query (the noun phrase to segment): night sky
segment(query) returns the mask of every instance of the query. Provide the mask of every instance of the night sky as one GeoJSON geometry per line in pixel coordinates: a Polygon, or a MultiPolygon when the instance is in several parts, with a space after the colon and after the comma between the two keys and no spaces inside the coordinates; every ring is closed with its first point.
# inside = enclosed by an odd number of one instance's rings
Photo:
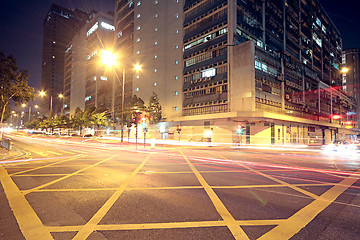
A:
{"type": "MultiPolygon", "coordinates": [[[[97,10],[106,11],[110,10],[114,11],[115,0],[57,0],[53,1],[49,0],[0,0],[0,30],[1,34],[0,41],[0,51],[3,51],[6,55],[13,54],[17,60],[19,68],[28,70],[31,76],[29,80],[29,85],[38,89],[40,88],[41,70],[42,40],[42,31],[43,21],[52,3],[55,3],[70,9],[77,8],[88,12],[92,10],[97,10]]],[[[360,48],[360,0],[320,0],[325,9],[341,33],[343,40],[343,48],[360,48]]]]}

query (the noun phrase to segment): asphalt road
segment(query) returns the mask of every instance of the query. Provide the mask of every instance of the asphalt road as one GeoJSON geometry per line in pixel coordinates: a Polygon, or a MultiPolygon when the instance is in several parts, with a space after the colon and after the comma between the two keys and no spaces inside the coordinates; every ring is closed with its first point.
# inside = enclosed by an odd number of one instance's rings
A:
{"type": "Polygon", "coordinates": [[[98,142],[92,140],[21,136],[12,136],[15,147],[22,150],[23,155],[11,160],[0,161],[0,210],[0,239],[160,239],[338,239],[360,239],[360,207],[360,160],[358,156],[327,156],[317,152],[304,150],[207,148],[187,147],[158,147],[154,149],[139,147],[137,151],[133,145],[98,142]]]}

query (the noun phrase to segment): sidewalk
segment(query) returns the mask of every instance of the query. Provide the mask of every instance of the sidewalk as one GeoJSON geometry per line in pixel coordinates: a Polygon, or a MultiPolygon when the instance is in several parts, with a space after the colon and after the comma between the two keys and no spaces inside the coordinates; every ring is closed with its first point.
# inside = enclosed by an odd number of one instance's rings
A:
{"type": "Polygon", "coordinates": [[[10,159],[15,158],[21,155],[20,151],[14,150],[9,151],[5,149],[0,147],[0,161],[10,159]]]}

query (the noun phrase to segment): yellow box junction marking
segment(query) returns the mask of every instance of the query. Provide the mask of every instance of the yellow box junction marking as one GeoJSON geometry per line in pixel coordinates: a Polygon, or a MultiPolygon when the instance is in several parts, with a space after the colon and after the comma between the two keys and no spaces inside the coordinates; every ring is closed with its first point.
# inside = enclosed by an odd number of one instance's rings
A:
{"type": "Polygon", "coordinates": [[[91,165],[88,166],[84,168],[62,177],[55,180],[42,185],[36,187],[28,190],[23,191],[24,196],[25,195],[42,188],[49,186],[53,184],[61,181],[77,174],[90,168],[98,165],[111,159],[115,157],[116,156],[113,156],[108,158],[91,165]]]}
{"type": "MultiPolygon", "coordinates": [[[[310,197],[314,199],[317,199],[319,196],[310,192],[293,185],[281,180],[264,173],[256,170],[240,162],[234,162],[234,164],[236,164],[249,170],[257,174],[274,181],[279,183],[301,193],[310,197]]],[[[214,155],[224,159],[229,160],[228,158],[215,154],[211,153],[214,155]]]]}
{"type": "Polygon", "coordinates": [[[210,198],[217,211],[221,217],[222,217],[230,231],[231,231],[235,239],[249,239],[245,232],[241,229],[239,225],[231,214],[214,191],[194,166],[188,159],[185,154],[181,151],[180,152],[199,181],[210,198]]]}
{"type": "Polygon", "coordinates": [[[119,189],[108,199],[105,203],[95,214],[80,230],[74,238],[73,237],[74,240],[85,239],[95,230],[97,225],[110,209],[116,201],[135,177],[138,172],[139,172],[149,159],[151,157],[152,153],[150,153],[145,159],[131,174],[121,185],[119,189]]]}
{"type": "Polygon", "coordinates": [[[37,215],[24,196],[23,196],[18,188],[2,165],[0,165],[0,180],[2,184],[10,206],[19,225],[20,229],[24,236],[28,240],[36,240],[43,239],[41,240],[53,239],[49,231],[43,225],[41,221],[37,215]]]}
{"type": "Polygon", "coordinates": [[[292,216],[282,223],[259,238],[257,239],[264,240],[268,240],[289,239],[297,233],[309,223],[320,213],[333,202],[346,190],[359,179],[351,176],[342,181],[337,185],[333,187],[327,191],[318,198],[311,203],[300,210],[292,216]]]}

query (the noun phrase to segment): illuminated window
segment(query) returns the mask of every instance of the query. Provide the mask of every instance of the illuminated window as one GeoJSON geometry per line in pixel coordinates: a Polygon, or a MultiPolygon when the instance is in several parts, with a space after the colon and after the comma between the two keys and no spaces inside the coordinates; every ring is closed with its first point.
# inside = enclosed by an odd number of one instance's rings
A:
{"type": "Polygon", "coordinates": [[[88,30],[87,34],[87,38],[88,37],[98,29],[98,22],[97,22],[88,30]]]}
{"type": "Polygon", "coordinates": [[[115,31],[115,27],[112,25],[105,22],[101,22],[101,27],[111,31],[115,31]]]}
{"type": "Polygon", "coordinates": [[[212,77],[216,75],[216,68],[208,68],[210,69],[203,70],[201,73],[201,77],[203,78],[212,77]]]}

